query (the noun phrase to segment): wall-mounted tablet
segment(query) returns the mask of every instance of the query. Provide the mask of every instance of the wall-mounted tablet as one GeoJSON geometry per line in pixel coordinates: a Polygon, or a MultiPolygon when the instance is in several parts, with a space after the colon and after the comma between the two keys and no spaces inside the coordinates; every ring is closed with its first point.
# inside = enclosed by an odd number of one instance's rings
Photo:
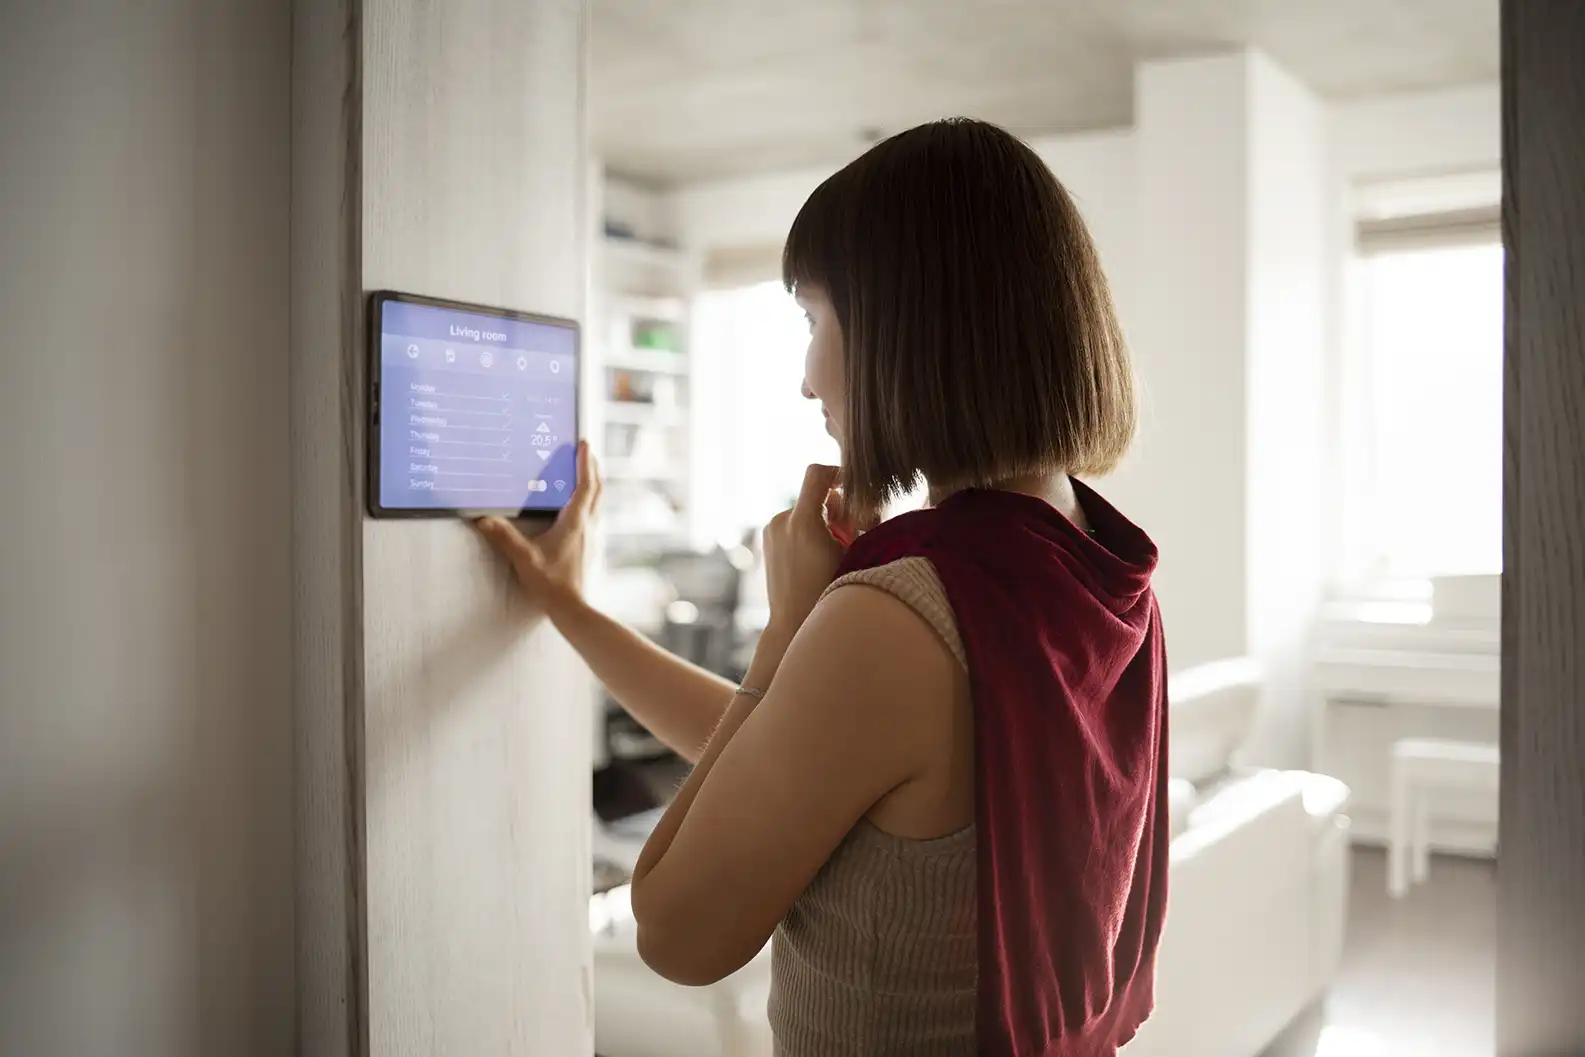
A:
{"type": "Polygon", "coordinates": [[[574,321],[404,294],[380,292],[371,296],[368,445],[369,511],[376,518],[554,514],[565,506],[576,482],[579,393],[579,331],[574,321]]]}

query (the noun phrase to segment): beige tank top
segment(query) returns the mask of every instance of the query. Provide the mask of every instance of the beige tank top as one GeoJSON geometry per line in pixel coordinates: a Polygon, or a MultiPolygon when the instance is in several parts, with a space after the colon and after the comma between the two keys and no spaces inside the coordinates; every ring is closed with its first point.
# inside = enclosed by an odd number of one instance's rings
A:
{"type": "MultiPolygon", "coordinates": [[[[777,1057],[966,1057],[974,1056],[977,970],[976,858],[973,826],[936,840],[908,840],[887,834],[863,819],[843,841],[790,910],[774,935],[769,1013],[777,1057]]],[[[965,667],[965,656],[950,605],[934,569],[926,558],[910,558],[841,578],[827,591],[857,583],[885,590],[921,614],[965,667]]]]}

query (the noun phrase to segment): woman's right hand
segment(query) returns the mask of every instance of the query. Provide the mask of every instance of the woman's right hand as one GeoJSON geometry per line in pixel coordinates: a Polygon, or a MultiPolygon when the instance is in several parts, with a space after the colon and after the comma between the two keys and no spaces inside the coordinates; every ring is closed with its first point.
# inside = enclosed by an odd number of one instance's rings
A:
{"type": "Polygon", "coordinates": [[[567,506],[560,512],[551,528],[536,537],[527,537],[512,521],[499,517],[482,518],[477,523],[478,529],[495,550],[509,561],[531,605],[554,619],[566,608],[582,600],[587,536],[597,510],[603,486],[596,463],[586,442],[580,442],[577,451],[577,483],[567,506]]]}

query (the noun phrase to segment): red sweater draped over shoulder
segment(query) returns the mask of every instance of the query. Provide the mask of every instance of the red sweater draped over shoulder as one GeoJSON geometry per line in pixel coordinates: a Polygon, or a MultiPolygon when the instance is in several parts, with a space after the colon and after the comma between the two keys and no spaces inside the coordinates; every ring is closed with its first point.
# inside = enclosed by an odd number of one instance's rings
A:
{"type": "Polygon", "coordinates": [[[1089,487],[1073,483],[1093,533],[1085,533],[1044,500],[1014,492],[977,490],[956,493],[938,506],[892,518],[851,543],[839,575],[914,556],[931,560],[954,612],[968,661],[974,711],[979,985],[976,1029],[982,1057],[1108,1057],[1132,1037],[1152,1009],[1155,956],[1165,916],[1169,849],[1167,798],[1167,665],[1160,613],[1149,583],[1158,555],[1151,540],[1089,487]]]}

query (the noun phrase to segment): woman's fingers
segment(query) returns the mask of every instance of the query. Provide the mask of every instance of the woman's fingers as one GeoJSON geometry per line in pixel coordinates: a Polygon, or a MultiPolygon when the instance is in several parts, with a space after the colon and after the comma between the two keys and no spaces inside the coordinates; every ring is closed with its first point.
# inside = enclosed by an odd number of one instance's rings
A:
{"type": "Polygon", "coordinates": [[[593,496],[590,506],[591,515],[597,514],[600,508],[600,503],[603,498],[604,484],[603,477],[600,473],[597,459],[596,461],[591,454],[590,459],[593,484],[593,496]]]}
{"type": "Polygon", "coordinates": [[[846,522],[845,506],[842,492],[837,488],[833,487],[827,494],[824,506],[825,517],[829,524],[841,524],[846,522]]]}
{"type": "Polygon", "coordinates": [[[847,513],[843,494],[834,487],[828,494],[824,509],[826,524],[833,536],[846,546],[851,544],[857,533],[847,513]]]}
{"type": "Polygon", "coordinates": [[[835,483],[838,472],[837,467],[811,463],[807,470],[802,488],[793,509],[793,518],[817,521],[824,526],[825,520],[824,513],[827,500],[835,483]]]}
{"type": "Polygon", "coordinates": [[[536,554],[534,544],[513,524],[504,518],[491,516],[480,519],[474,523],[481,535],[502,555],[515,563],[525,558],[533,558],[536,554]]]}
{"type": "Polygon", "coordinates": [[[600,474],[597,460],[590,449],[589,444],[585,441],[579,443],[578,460],[578,479],[573,498],[574,502],[580,503],[585,516],[591,515],[596,508],[600,495],[603,490],[603,481],[600,474]]]}
{"type": "Polygon", "coordinates": [[[578,528],[592,513],[601,487],[597,466],[586,442],[580,441],[577,448],[576,463],[576,476],[574,491],[567,504],[557,516],[553,530],[566,533],[578,528]]]}
{"type": "Polygon", "coordinates": [[[577,450],[577,476],[574,492],[568,506],[576,508],[581,515],[588,515],[599,488],[598,473],[590,447],[586,441],[580,441],[577,450]]]}

